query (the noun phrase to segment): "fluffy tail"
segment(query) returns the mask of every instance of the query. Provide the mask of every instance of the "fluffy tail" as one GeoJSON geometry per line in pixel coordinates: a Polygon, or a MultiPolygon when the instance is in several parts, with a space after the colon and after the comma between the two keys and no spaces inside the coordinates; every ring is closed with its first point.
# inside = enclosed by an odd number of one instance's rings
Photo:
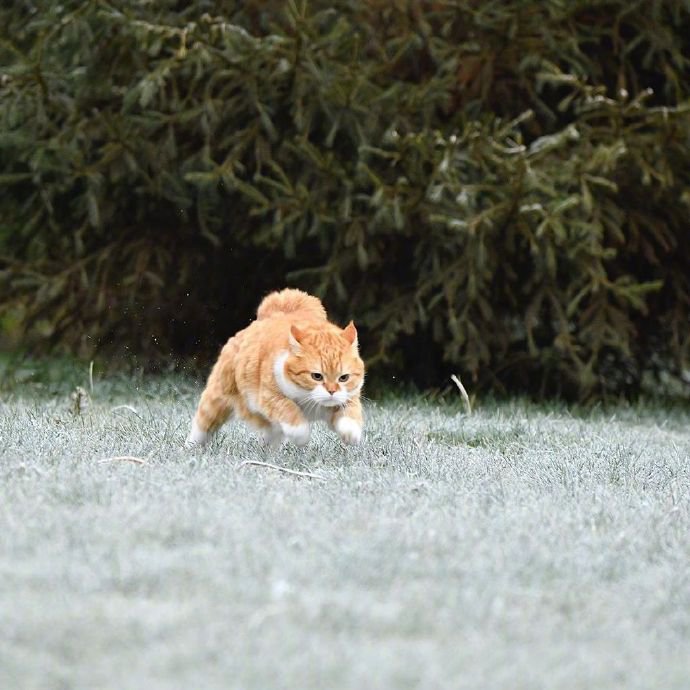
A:
{"type": "Polygon", "coordinates": [[[322,304],[319,299],[300,290],[296,289],[283,289],[283,290],[269,294],[260,304],[257,311],[257,317],[259,320],[267,318],[279,313],[286,314],[297,312],[308,312],[310,316],[327,319],[327,314],[322,304]]]}

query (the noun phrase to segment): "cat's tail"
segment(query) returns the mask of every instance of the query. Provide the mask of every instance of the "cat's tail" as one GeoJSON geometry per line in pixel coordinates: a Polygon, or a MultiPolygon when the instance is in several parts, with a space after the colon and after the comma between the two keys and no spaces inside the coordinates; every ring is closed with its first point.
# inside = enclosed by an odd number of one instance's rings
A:
{"type": "Polygon", "coordinates": [[[296,312],[308,312],[311,316],[319,318],[327,318],[326,312],[321,302],[318,298],[297,289],[292,289],[288,288],[280,291],[269,294],[260,304],[257,311],[257,318],[260,320],[268,318],[276,314],[288,314],[296,312]]]}

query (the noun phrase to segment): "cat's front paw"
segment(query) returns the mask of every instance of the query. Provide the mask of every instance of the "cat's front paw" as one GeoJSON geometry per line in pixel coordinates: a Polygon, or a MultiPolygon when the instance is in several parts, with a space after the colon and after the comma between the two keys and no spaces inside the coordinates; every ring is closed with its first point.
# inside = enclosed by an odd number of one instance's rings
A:
{"type": "Polygon", "coordinates": [[[335,429],[343,442],[354,445],[359,444],[361,440],[362,432],[362,428],[360,424],[352,418],[346,417],[340,417],[335,424],[335,429]]]}
{"type": "Polygon", "coordinates": [[[310,438],[310,425],[307,423],[297,425],[293,425],[282,423],[281,428],[283,433],[287,439],[296,445],[301,447],[306,446],[310,438]]]}
{"type": "Polygon", "coordinates": [[[275,450],[281,446],[284,438],[283,432],[280,426],[272,426],[263,431],[263,435],[264,445],[269,449],[275,450]]]}

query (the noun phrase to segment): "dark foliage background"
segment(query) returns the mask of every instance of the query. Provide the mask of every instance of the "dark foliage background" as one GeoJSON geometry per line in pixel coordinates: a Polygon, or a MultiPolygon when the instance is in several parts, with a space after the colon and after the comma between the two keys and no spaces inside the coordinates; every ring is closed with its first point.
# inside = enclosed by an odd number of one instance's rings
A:
{"type": "Polygon", "coordinates": [[[0,315],[5,345],[138,354],[150,360],[197,354],[207,363],[227,336],[247,322],[264,292],[288,283],[319,293],[336,319],[357,318],[371,368],[433,387],[455,370],[476,386],[587,398],[637,389],[644,371],[680,374],[690,366],[690,253],[684,240],[690,209],[690,10],[684,0],[503,0],[323,2],[138,2],[134,0],[14,0],[0,10],[0,315]]]}

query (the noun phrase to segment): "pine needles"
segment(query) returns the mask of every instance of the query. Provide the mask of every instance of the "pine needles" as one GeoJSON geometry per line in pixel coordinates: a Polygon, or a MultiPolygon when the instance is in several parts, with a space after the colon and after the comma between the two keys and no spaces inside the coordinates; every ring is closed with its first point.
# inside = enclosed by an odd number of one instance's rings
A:
{"type": "Polygon", "coordinates": [[[50,0],[34,15],[16,4],[0,12],[6,35],[0,42],[0,320],[4,344],[67,348],[89,357],[96,348],[138,353],[151,360],[194,353],[212,355],[224,338],[245,323],[261,293],[289,282],[320,293],[337,319],[357,316],[369,359],[426,385],[438,384],[452,367],[476,389],[495,387],[586,398],[639,390],[645,371],[681,374],[690,367],[690,258],[682,251],[690,201],[690,74],[684,46],[690,27],[690,12],[681,0],[628,3],[449,2],[431,3],[216,3],[214,16],[160,5],[50,0]],[[416,362],[419,350],[429,353],[422,368],[416,362]]]}

